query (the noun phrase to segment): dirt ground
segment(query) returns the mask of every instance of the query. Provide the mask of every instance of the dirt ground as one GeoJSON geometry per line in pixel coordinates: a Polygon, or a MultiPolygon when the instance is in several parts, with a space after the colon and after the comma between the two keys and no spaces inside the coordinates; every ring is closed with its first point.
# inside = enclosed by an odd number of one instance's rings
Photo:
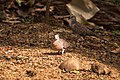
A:
{"type": "MultiPolygon", "coordinates": [[[[118,29],[120,23],[119,22],[119,7],[113,7],[113,5],[107,6],[96,2],[97,6],[102,10],[102,12],[98,12],[96,16],[91,21],[96,22],[94,23],[98,25],[102,25],[98,27],[104,26],[104,28],[99,30],[95,29],[94,32],[102,38],[108,41],[103,40],[94,36],[80,36],[72,31],[70,28],[64,25],[56,20],[50,23],[52,25],[48,25],[40,22],[44,22],[43,18],[45,13],[40,13],[38,12],[37,18],[33,23],[31,19],[25,19],[22,21],[21,19],[19,20],[23,22],[26,21],[26,23],[13,24],[9,24],[10,21],[6,18],[9,22],[7,23],[0,23],[0,80],[120,80],[120,75],[116,75],[120,73],[120,53],[111,53],[111,51],[117,49],[115,48],[120,48],[120,35],[116,35],[110,30],[109,30],[112,25],[112,28],[118,29]],[[73,57],[76,59],[78,59],[81,63],[84,68],[77,73],[71,72],[66,72],[60,69],[59,67],[62,62],[73,57]],[[68,47],[63,55],[58,54],[56,50],[53,47],[52,43],[54,40],[54,35],[56,34],[59,33],[61,38],[65,39],[70,43],[70,47],[68,47]],[[101,67],[107,66],[110,71],[115,73],[109,74],[99,74],[91,70],[91,68],[89,71],[90,66],[89,64],[98,63],[105,65],[101,67]],[[117,24],[117,28],[115,28],[116,26],[117,24]]],[[[54,11],[56,12],[49,14],[51,15],[55,14],[56,15],[66,14],[63,7],[62,9],[60,5],[60,9],[56,10],[54,11]]],[[[15,15],[14,10],[11,10],[10,15],[15,15]]],[[[20,12],[21,16],[24,16],[24,14],[20,12]]],[[[19,8],[15,9],[19,11],[19,8]]],[[[14,9],[13,7],[10,8],[14,9]]]]}
{"type": "Polygon", "coordinates": [[[65,60],[69,58],[74,57],[81,61],[85,61],[83,62],[89,61],[93,63],[95,62],[99,62],[107,66],[117,70],[120,74],[120,54],[116,54],[110,53],[110,51],[116,49],[114,48],[120,47],[120,37],[116,35],[113,35],[110,31],[102,30],[96,30],[96,33],[100,34],[102,37],[108,40],[108,42],[105,41],[100,39],[93,36],[88,36],[84,37],[80,36],[79,35],[72,32],[68,27],[60,25],[58,26],[52,25],[54,26],[49,26],[43,23],[39,23],[23,24],[10,25],[2,23],[0,23],[0,80],[120,80],[120,76],[118,77],[112,77],[108,75],[99,75],[91,71],[82,71],[78,74],[66,72],[61,72],[63,71],[59,69],[59,65],[65,60]],[[59,33],[61,37],[65,39],[69,42],[70,42],[70,46],[71,47],[67,48],[66,53],[62,55],[58,55],[51,45],[54,39],[54,35],[56,34],[59,33]]]}

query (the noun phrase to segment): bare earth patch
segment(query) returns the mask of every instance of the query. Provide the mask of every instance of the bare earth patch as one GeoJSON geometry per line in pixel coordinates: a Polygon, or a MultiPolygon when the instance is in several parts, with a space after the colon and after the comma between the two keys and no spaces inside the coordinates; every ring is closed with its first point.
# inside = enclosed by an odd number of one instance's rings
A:
{"type": "MultiPolygon", "coordinates": [[[[110,53],[110,51],[116,48],[120,47],[120,37],[115,35],[111,35],[112,33],[108,31],[104,30],[97,30],[95,31],[99,34],[104,34],[103,38],[107,39],[109,41],[107,42],[105,41],[100,39],[93,36],[89,36],[83,37],[73,33],[70,29],[65,26],[49,26],[45,24],[41,23],[29,24],[23,24],[9,25],[1,23],[0,26],[0,80],[103,80],[119,80],[120,76],[115,77],[107,74],[98,74],[92,71],[88,70],[81,70],[78,74],[66,72],[63,72],[60,68],[59,70],[59,66],[63,61],[73,57],[76,58],[84,64],[87,65],[87,62],[93,63],[98,62],[105,65],[105,66],[109,67],[113,70],[117,70],[119,74],[120,72],[120,54],[118,54],[110,53]],[[56,51],[52,48],[52,43],[54,39],[54,34],[59,33],[61,37],[66,39],[70,43],[70,47],[66,49],[66,53],[62,55],[58,55],[56,51]]],[[[86,69],[89,67],[85,67],[86,69]]]]}

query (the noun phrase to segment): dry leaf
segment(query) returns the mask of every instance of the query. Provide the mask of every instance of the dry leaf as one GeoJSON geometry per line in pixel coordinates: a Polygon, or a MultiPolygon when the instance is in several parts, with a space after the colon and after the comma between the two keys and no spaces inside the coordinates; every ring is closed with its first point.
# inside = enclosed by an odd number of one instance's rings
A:
{"type": "Polygon", "coordinates": [[[120,48],[117,48],[111,51],[111,52],[116,54],[119,53],[120,53],[120,48]]]}

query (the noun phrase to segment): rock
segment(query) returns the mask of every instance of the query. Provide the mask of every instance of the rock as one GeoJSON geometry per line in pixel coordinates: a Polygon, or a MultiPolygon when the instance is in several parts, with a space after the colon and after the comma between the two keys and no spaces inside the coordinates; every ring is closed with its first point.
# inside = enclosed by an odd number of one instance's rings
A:
{"type": "Polygon", "coordinates": [[[80,67],[79,60],[78,60],[74,58],[69,58],[71,59],[68,59],[64,61],[60,64],[59,68],[62,70],[68,71],[79,70],[80,67]]]}
{"type": "Polygon", "coordinates": [[[108,75],[114,78],[115,78],[119,77],[119,73],[117,69],[113,68],[110,68],[109,66],[109,68],[105,65],[101,63],[97,63],[99,62],[92,64],[91,69],[96,73],[99,75],[103,74],[104,75],[108,75]]]}
{"type": "Polygon", "coordinates": [[[80,64],[80,70],[90,71],[91,70],[91,66],[92,62],[90,61],[81,61],[80,64]]]}
{"type": "Polygon", "coordinates": [[[110,72],[109,68],[105,65],[101,63],[96,63],[92,64],[91,68],[94,72],[98,74],[98,75],[102,74],[106,75],[104,74],[109,74],[110,72]]]}
{"type": "Polygon", "coordinates": [[[77,20],[78,22],[82,22],[82,17],[83,17],[85,20],[89,19],[92,17],[99,11],[99,8],[97,8],[94,3],[93,4],[91,0],[73,0],[69,4],[67,4],[68,7],[70,12],[77,17],[77,20]],[[81,17],[81,16],[83,16],[81,17]]]}

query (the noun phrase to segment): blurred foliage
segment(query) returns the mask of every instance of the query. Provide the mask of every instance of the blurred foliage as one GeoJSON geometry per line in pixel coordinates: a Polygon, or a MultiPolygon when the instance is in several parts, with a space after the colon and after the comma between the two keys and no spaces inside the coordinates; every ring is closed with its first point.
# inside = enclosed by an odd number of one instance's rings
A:
{"type": "Polygon", "coordinates": [[[28,5],[28,3],[31,7],[35,2],[35,0],[26,0],[28,1],[24,0],[16,0],[16,1],[20,7],[21,5],[22,7],[22,3],[28,5]]]}
{"type": "Polygon", "coordinates": [[[116,4],[119,4],[120,2],[120,0],[108,0],[116,4]]]}
{"type": "Polygon", "coordinates": [[[5,17],[5,16],[3,12],[4,11],[0,11],[0,19],[6,18],[5,17]]]}
{"type": "Polygon", "coordinates": [[[120,30],[115,30],[113,31],[112,32],[116,35],[120,35],[120,30]]]}
{"type": "Polygon", "coordinates": [[[21,5],[22,7],[21,2],[22,4],[23,0],[16,0],[16,1],[20,7],[21,5]]]}
{"type": "MultiPolygon", "coordinates": [[[[118,4],[120,3],[120,0],[107,0],[109,1],[113,3],[118,4]]],[[[106,0],[105,0],[105,1],[106,1],[106,0]]]]}
{"type": "Polygon", "coordinates": [[[108,1],[113,3],[118,4],[120,3],[120,0],[93,0],[91,1],[99,2],[104,1],[108,1]]]}

